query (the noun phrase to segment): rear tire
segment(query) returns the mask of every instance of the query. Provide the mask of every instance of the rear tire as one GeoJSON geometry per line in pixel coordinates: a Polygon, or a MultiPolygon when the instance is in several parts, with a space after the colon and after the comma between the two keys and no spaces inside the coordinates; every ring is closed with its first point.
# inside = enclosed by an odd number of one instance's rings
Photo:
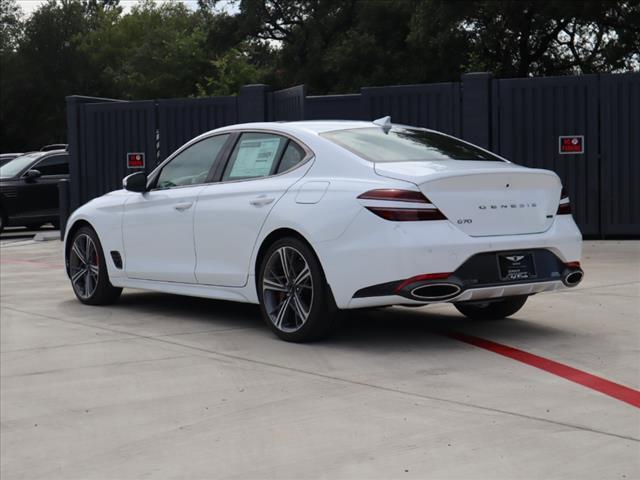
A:
{"type": "Polygon", "coordinates": [[[308,342],[326,337],[333,331],[336,322],[337,310],[333,296],[327,283],[320,263],[315,254],[307,244],[294,237],[285,237],[273,243],[268,249],[261,263],[257,280],[257,287],[261,311],[264,319],[275,334],[283,340],[291,342],[308,342]]]}
{"type": "Polygon", "coordinates": [[[69,270],[69,275],[74,293],[80,302],[90,305],[104,305],[114,303],[120,296],[122,288],[113,287],[109,280],[104,254],[98,236],[92,228],[85,226],[74,233],[68,254],[69,270]]]}
{"type": "Polygon", "coordinates": [[[469,318],[476,320],[496,320],[511,316],[521,309],[527,300],[527,295],[508,297],[500,300],[488,302],[464,303],[458,303],[454,304],[455,308],[460,312],[469,318]]]}

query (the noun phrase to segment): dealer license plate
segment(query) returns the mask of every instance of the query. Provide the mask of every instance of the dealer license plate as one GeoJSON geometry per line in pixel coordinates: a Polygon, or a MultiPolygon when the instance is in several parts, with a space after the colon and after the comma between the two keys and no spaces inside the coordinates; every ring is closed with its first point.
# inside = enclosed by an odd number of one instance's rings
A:
{"type": "Polygon", "coordinates": [[[510,281],[531,279],[536,277],[536,273],[534,259],[532,253],[509,253],[507,254],[497,254],[498,260],[500,276],[503,281],[510,281]]]}

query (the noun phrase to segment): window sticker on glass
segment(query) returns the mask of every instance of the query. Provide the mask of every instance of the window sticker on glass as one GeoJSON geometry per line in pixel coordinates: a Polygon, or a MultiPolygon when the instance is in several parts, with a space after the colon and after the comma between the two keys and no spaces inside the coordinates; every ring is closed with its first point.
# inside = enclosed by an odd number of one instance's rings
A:
{"type": "Polygon", "coordinates": [[[277,154],[280,144],[280,138],[275,138],[270,138],[245,140],[241,141],[231,170],[229,174],[229,178],[240,178],[266,176],[269,175],[277,154]]]}

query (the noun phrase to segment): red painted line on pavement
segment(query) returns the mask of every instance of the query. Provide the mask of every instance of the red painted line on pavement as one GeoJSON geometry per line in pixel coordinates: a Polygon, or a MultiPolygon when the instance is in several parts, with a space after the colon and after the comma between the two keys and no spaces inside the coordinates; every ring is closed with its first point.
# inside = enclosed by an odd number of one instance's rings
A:
{"type": "Polygon", "coordinates": [[[482,348],[545,371],[604,394],[640,409],[640,391],[625,386],[543,357],[538,356],[512,347],[477,337],[460,333],[449,333],[449,337],[477,347],[482,348]]]}
{"type": "Polygon", "coordinates": [[[55,264],[44,262],[29,260],[8,259],[4,258],[0,260],[0,264],[32,265],[37,266],[54,269],[60,269],[65,267],[61,264],[55,264]]]}

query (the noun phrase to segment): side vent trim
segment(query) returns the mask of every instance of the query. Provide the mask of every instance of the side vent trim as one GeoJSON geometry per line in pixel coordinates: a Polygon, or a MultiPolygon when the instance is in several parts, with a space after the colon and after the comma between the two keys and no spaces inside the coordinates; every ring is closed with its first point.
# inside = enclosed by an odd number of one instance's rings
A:
{"type": "Polygon", "coordinates": [[[113,261],[117,269],[122,269],[122,259],[121,254],[117,251],[111,251],[110,253],[113,261]]]}

